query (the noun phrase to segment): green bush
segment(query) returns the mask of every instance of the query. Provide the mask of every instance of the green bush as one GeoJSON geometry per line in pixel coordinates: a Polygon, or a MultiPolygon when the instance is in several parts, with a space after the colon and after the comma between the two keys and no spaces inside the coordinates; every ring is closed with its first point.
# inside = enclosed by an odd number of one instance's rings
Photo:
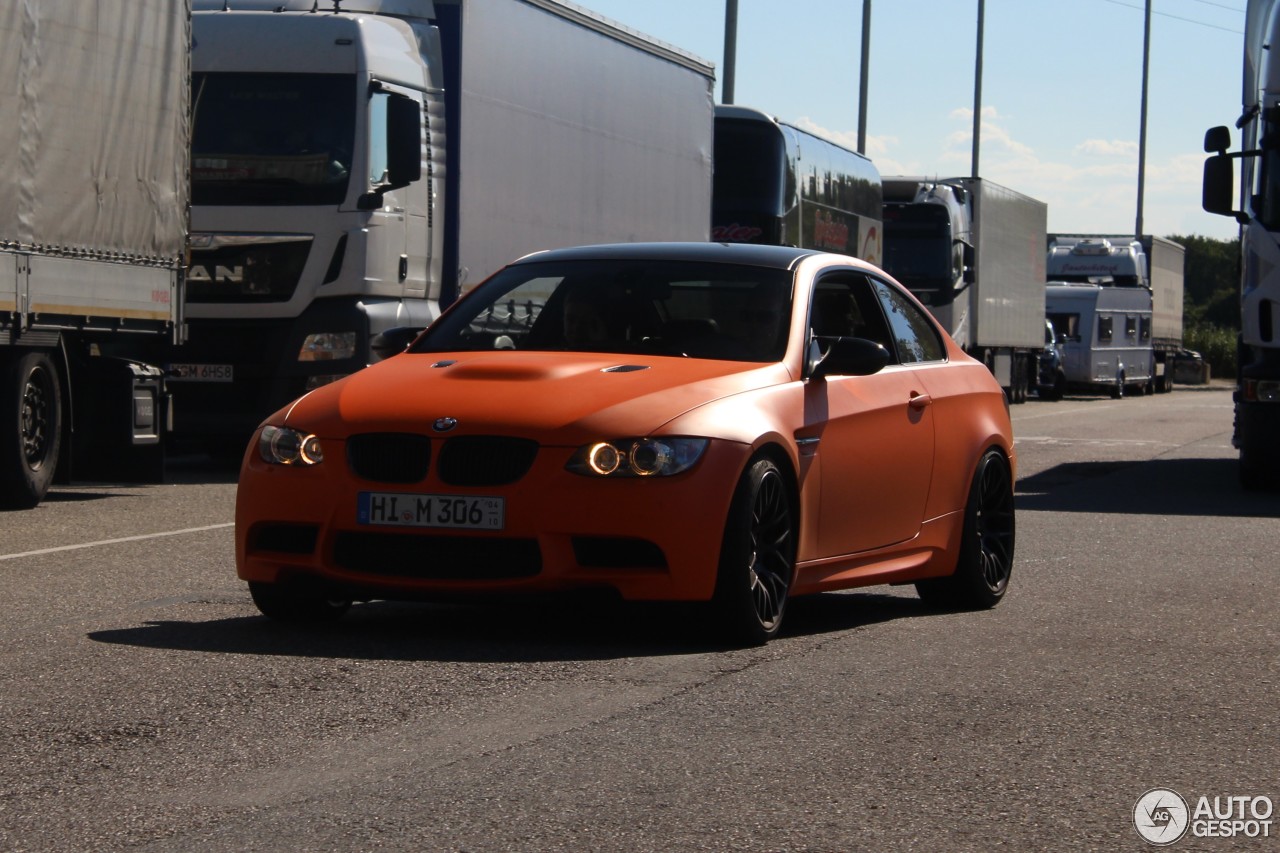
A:
{"type": "Polygon", "coordinates": [[[1207,323],[1189,325],[1184,331],[1183,344],[1187,349],[1197,351],[1211,367],[1211,375],[1216,378],[1233,378],[1237,373],[1238,331],[1207,323]]]}

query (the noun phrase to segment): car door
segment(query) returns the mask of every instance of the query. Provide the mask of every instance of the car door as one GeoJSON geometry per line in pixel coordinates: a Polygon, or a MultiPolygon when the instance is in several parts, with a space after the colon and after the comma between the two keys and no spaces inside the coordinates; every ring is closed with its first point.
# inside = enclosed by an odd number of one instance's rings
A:
{"type": "Polygon", "coordinates": [[[934,421],[926,388],[911,365],[921,360],[921,354],[938,355],[942,344],[921,341],[912,323],[924,319],[906,317],[903,310],[920,311],[889,284],[873,280],[863,273],[843,271],[821,277],[814,289],[810,309],[810,323],[816,345],[823,346],[825,336],[840,335],[868,338],[886,346],[892,363],[875,375],[814,377],[806,382],[806,422],[803,432],[810,448],[815,446],[820,480],[817,537],[818,558],[862,552],[909,540],[919,533],[928,496],[934,460],[934,421]]]}

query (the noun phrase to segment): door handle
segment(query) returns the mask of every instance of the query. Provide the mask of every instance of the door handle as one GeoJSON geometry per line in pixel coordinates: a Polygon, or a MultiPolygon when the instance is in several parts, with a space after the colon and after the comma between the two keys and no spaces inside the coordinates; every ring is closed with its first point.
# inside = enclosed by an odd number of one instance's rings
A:
{"type": "Polygon", "coordinates": [[[914,392],[912,392],[909,402],[909,406],[916,410],[922,410],[932,403],[931,395],[914,392]]]}

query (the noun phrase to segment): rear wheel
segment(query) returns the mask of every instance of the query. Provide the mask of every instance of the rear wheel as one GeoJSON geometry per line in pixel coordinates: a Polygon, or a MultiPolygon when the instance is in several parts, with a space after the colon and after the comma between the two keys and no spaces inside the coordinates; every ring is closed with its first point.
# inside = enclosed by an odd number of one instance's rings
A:
{"type": "Polygon", "coordinates": [[[1012,569],[1015,540],[1015,523],[1013,485],[1008,463],[999,451],[990,448],[982,457],[975,473],[965,511],[961,544],[956,570],[951,576],[927,579],[916,583],[917,591],[922,600],[937,606],[958,609],[988,609],[999,603],[1007,589],[1012,569]]]}
{"type": "Polygon", "coordinates": [[[766,457],[753,461],[741,478],[735,492],[724,533],[713,604],[718,620],[728,639],[736,643],[760,645],[777,635],[785,612],[796,558],[795,509],[787,483],[778,467],[766,457]]]}
{"type": "Polygon", "coordinates": [[[344,615],[351,606],[351,599],[336,595],[318,585],[269,583],[250,581],[248,585],[254,602],[262,614],[274,620],[283,622],[316,624],[336,621],[344,615]]]}
{"type": "Polygon", "coordinates": [[[23,354],[9,363],[4,373],[0,404],[0,422],[5,425],[0,437],[0,505],[10,508],[30,508],[36,506],[47,494],[57,466],[61,435],[62,413],[60,383],[52,360],[43,352],[34,351],[23,354]]]}

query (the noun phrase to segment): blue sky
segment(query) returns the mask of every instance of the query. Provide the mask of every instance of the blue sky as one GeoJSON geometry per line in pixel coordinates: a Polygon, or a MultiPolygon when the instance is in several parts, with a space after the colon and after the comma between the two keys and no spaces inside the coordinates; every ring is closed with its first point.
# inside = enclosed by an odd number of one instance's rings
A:
{"type": "MultiPolygon", "coordinates": [[[[1144,0],[986,0],[979,172],[985,177],[1047,202],[1050,232],[1132,233],[1136,223],[1144,0]]],[[[1233,125],[1240,109],[1244,0],[1153,0],[1143,230],[1160,236],[1192,234],[1224,239],[1236,236],[1235,222],[1200,210],[1203,132],[1212,125],[1233,125]]],[[[882,174],[968,175],[971,169],[977,0],[873,0],[867,114],[867,151],[882,174]]],[[[856,148],[863,0],[739,0],[734,103],[756,107],[856,148]]],[[[717,66],[716,99],[721,101],[725,0],[576,0],[582,6],[710,61],[717,66]]]]}

